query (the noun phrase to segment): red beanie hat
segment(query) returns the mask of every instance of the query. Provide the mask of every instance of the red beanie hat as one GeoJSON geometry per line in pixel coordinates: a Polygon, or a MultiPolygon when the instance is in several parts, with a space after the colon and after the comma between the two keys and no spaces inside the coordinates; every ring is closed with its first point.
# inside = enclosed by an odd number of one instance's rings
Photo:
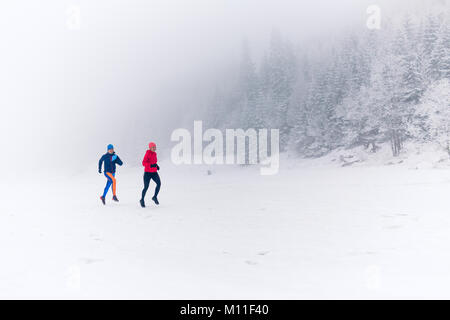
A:
{"type": "Polygon", "coordinates": [[[156,147],[156,144],[154,142],[150,142],[149,145],[149,149],[153,148],[151,147],[156,147]]]}

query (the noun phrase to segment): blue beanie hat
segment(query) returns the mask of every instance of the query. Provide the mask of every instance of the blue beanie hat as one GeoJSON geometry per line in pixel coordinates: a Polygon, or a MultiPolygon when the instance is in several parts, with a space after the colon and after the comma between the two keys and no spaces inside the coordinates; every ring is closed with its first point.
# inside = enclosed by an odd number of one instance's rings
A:
{"type": "Polygon", "coordinates": [[[107,150],[114,149],[114,146],[111,144],[110,144],[107,146],[107,150]]]}

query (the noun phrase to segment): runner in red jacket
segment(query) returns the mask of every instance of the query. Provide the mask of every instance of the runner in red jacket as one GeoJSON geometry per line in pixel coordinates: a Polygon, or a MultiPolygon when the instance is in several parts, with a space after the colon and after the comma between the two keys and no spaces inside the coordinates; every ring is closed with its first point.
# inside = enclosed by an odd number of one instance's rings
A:
{"type": "Polygon", "coordinates": [[[153,195],[152,200],[159,206],[159,202],[157,196],[159,192],[161,184],[160,178],[157,171],[160,169],[157,163],[156,145],[153,141],[149,145],[149,149],[146,153],[142,162],[143,167],[144,166],[145,170],[143,180],[144,178],[144,188],[142,191],[142,195],[140,203],[143,208],[145,207],[145,203],[144,199],[150,183],[152,179],[155,181],[156,185],[154,196],[153,195]]]}

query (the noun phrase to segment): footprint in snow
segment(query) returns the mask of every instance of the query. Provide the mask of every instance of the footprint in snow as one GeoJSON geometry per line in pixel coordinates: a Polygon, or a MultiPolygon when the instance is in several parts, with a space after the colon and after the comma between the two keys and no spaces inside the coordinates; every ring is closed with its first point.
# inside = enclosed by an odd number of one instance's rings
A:
{"type": "Polygon", "coordinates": [[[407,217],[410,215],[406,214],[399,213],[397,214],[386,214],[382,215],[382,217],[387,218],[405,217],[407,217]]]}
{"type": "Polygon", "coordinates": [[[354,252],[350,252],[349,255],[352,256],[371,255],[377,255],[378,253],[379,252],[371,251],[352,251],[354,252]]]}
{"type": "Polygon", "coordinates": [[[102,241],[102,237],[101,239],[98,235],[94,234],[90,234],[89,237],[94,241],[102,241]]]}
{"type": "Polygon", "coordinates": [[[386,227],[386,229],[390,229],[393,230],[402,228],[402,226],[398,225],[394,225],[386,227]]]}
{"type": "Polygon", "coordinates": [[[86,264],[92,264],[94,263],[101,262],[104,260],[102,259],[86,258],[81,258],[80,261],[85,263],[86,264]]]}
{"type": "Polygon", "coordinates": [[[249,265],[257,265],[258,263],[254,261],[246,260],[245,263],[249,265]]]}
{"type": "Polygon", "coordinates": [[[263,256],[264,256],[270,253],[270,251],[261,251],[257,253],[258,255],[263,256]]]}

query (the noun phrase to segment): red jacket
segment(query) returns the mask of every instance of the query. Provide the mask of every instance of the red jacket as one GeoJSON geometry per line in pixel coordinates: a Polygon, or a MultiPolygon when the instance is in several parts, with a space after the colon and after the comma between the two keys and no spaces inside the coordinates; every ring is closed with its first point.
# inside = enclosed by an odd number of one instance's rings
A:
{"type": "Polygon", "coordinates": [[[147,150],[147,151],[142,162],[142,164],[145,168],[145,172],[157,172],[157,166],[156,168],[157,160],[157,156],[156,152],[150,151],[152,150],[147,150]],[[153,167],[151,167],[151,165],[156,165],[153,167]]]}

